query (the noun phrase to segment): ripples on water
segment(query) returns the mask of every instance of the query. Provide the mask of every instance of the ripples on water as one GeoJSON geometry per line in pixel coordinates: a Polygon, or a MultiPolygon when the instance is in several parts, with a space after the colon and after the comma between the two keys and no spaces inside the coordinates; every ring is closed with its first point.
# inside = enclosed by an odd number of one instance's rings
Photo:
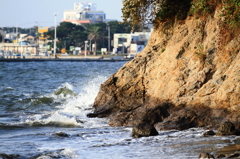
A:
{"type": "Polygon", "coordinates": [[[0,142],[0,154],[14,155],[14,158],[24,159],[31,158],[125,158],[196,158],[200,152],[213,151],[231,142],[236,137],[216,137],[206,138],[202,137],[203,129],[191,129],[184,131],[161,131],[158,136],[135,139],[131,138],[131,128],[122,127],[118,128],[109,127],[107,123],[107,119],[100,119],[86,118],[86,114],[92,111],[91,107],[102,83],[122,66],[124,62],[58,62],[20,62],[14,63],[0,63],[0,142]]]}

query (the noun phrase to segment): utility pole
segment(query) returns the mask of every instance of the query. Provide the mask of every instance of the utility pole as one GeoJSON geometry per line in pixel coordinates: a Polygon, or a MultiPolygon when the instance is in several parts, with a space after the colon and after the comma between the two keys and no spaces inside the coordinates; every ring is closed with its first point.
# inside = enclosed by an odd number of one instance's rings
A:
{"type": "Polygon", "coordinates": [[[109,23],[107,23],[108,35],[108,53],[110,53],[110,28],[109,23]]]}
{"type": "Polygon", "coordinates": [[[55,32],[54,37],[54,57],[56,57],[56,36],[57,32],[55,31],[57,31],[56,24],[56,19],[57,13],[54,13],[55,21],[55,30],[54,34],[55,32]]]}
{"type": "Polygon", "coordinates": [[[2,32],[1,30],[0,34],[2,37],[1,42],[4,43],[5,35],[4,27],[2,27],[2,32]]]}
{"type": "Polygon", "coordinates": [[[36,22],[36,35],[37,39],[36,44],[36,54],[39,54],[38,49],[39,51],[39,40],[38,27],[38,22],[36,22]]]}
{"type": "Polygon", "coordinates": [[[88,41],[85,41],[85,59],[87,56],[87,45],[88,41]]]}
{"type": "Polygon", "coordinates": [[[16,26],[16,39],[18,43],[18,23],[16,26]]]}

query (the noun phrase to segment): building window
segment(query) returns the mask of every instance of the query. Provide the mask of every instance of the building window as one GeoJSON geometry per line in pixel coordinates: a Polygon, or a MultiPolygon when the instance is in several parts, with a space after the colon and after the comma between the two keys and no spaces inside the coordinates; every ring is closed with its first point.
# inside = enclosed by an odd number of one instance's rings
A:
{"type": "Polygon", "coordinates": [[[118,38],[118,44],[124,44],[122,43],[127,42],[127,38],[118,38]]]}

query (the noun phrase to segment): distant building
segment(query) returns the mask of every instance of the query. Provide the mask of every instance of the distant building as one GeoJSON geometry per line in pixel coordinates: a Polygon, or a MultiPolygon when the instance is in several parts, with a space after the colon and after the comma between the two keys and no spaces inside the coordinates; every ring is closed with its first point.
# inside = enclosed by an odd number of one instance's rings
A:
{"type": "Polygon", "coordinates": [[[5,39],[11,39],[9,40],[13,41],[17,39],[17,34],[13,32],[12,33],[8,33],[5,35],[5,39]]]}
{"type": "Polygon", "coordinates": [[[46,33],[52,29],[51,27],[38,27],[38,29],[37,42],[36,42],[38,46],[38,50],[40,54],[45,54],[43,53],[47,52],[48,48],[47,50],[48,47],[47,45],[48,39],[48,37],[43,34],[46,33]]]}
{"type": "Polygon", "coordinates": [[[24,36],[23,35],[22,40],[25,41],[29,42],[29,44],[34,45],[35,43],[35,35],[31,34],[28,34],[24,36]]]}
{"type": "Polygon", "coordinates": [[[74,24],[79,25],[89,23],[94,23],[105,22],[106,20],[106,14],[102,11],[97,11],[97,8],[95,3],[81,2],[77,2],[79,3],[74,3],[74,10],[68,10],[64,11],[64,16],[62,22],[70,22],[74,24]]]}
{"type": "Polygon", "coordinates": [[[114,34],[114,41],[113,39],[114,46],[113,53],[128,53],[135,54],[135,55],[142,51],[145,47],[148,42],[149,38],[150,38],[151,32],[137,32],[133,33],[128,33],[114,34]]]}

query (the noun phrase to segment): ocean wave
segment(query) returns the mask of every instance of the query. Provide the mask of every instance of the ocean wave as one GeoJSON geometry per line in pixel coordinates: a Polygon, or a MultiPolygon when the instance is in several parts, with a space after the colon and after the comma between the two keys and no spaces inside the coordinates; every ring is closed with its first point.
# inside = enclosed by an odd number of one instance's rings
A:
{"type": "Polygon", "coordinates": [[[46,159],[57,158],[61,159],[72,158],[76,158],[77,156],[75,152],[73,150],[69,149],[57,149],[59,150],[46,151],[48,152],[41,153],[31,158],[42,159],[46,159]]]}
{"type": "Polygon", "coordinates": [[[66,98],[68,98],[72,96],[76,96],[76,95],[73,90],[73,86],[72,85],[68,83],[64,83],[63,85],[56,90],[53,94],[59,97],[66,98]]]}
{"type": "Polygon", "coordinates": [[[49,126],[66,127],[81,127],[81,125],[75,117],[68,117],[64,115],[60,114],[58,111],[46,118],[42,118],[42,116],[34,116],[30,118],[32,119],[27,119],[24,123],[29,126],[49,126]]]}

